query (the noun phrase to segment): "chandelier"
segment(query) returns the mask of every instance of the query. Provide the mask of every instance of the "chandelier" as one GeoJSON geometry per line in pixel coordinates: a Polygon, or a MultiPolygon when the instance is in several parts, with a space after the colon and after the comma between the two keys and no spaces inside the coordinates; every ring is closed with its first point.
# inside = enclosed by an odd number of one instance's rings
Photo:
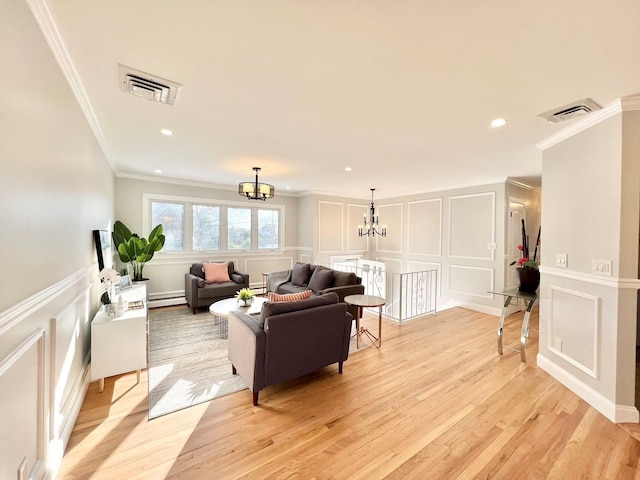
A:
{"type": "Polygon", "coordinates": [[[376,216],[375,205],[373,199],[373,193],[376,189],[371,188],[371,196],[370,217],[368,221],[365,213],[363,220],[365,225],[358,225],[358,234],[360,237],[365,236],[372,236],[379,235],[386,238],[387,232],[386,225],[382,225],[380,230],[378,230],[379,218],[377,214],[376,216]]]}
{"type": "Polygon", "coordinates": [[[273,198],[275,190],[273,185],[258,182],[258,172],[262,169],[258,167],[253,167],[253,169],[256,173],[254,182],[243,182],[239,183],[238,194],[252,200],[260,200],[265,201],[270,198],[273,198]]]}

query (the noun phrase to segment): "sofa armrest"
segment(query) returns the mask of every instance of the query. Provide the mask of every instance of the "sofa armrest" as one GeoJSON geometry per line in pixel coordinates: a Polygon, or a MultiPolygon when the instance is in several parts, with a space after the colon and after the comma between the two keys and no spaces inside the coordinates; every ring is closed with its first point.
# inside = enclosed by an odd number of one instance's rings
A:
{"type": "Polygon", "coordinates": [[[255,319],[245,313],[235,309],[228,314],[228,357],[233,366],[247,384],[251,391],[256,392],[264,388],[264,368],[266,345],[266,335],[255,319]]]}
{"type": "Polygon", "coordinates": [[[249,288],[249,274],[235,270],[231,275],[231,280],[237,283],[243,287],[244,288],[249,288]]]}
{"type": "Polygon", "coordinates": [[[199,277],[189,273],[185,273],[185,297],[188,305],[192,307],[197,307],[198,303],[198,282],[203,279],[199,277]]]}
{"type": "Polygon", "coordinates": [[[285,270],[281,271],[273,272],[268,273],[267,280],[267,287],[265,293],[272,292],[277,292],[280,285],[289,281],[290,281],[292,270],[285,270]]]}
{"type": "Polygon", "coordinates": [[[348,285],[336,287],[330,287],[315,293],[322,295],[333,292],[337,294],[340,302],[344,302],[344,298],[349,295],[364,294],[364,285],[361,284],[357,285],[348,285]]]}

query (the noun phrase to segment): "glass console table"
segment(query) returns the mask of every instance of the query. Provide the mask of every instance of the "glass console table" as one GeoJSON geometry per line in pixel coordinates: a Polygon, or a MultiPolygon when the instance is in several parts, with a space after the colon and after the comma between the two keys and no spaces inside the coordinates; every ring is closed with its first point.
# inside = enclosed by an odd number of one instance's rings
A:
{"type": "Polygon", "coordinates": [[[488,293],[504,296],[506,297],[501,314],[498,327],[498,354],[503,355],[503,339],[502,339],[504,323],[507,315],[509,305],[513,299],[523,299],[527,305],[522,324],[520,340],[520,350],[507,346],[504,347],[521,353],[521,361],[526,363],[526,342],[529,335],[530,327],[530,318],[531,312],[538,297],[536,293],[530,293],[521,291],[516,287],[501,289],[489,291],[488,293]]]}

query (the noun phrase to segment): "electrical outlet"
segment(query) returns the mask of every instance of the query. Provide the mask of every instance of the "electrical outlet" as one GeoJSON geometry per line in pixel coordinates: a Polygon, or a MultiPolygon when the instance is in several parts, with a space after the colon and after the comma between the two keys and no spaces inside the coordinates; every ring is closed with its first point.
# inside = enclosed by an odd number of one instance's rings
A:
{"type": "Polygon", "coordinates": [[[556,263],[557,267],[567,268],[567,254],[565,253],[558,253],[556,256],[556,263]]]}
{"type": "Polygon", "coordinates": [[[554,347],[556,351],[562,352],[562,339],[558,337],[555,337],[555,343],[554,347]]]}

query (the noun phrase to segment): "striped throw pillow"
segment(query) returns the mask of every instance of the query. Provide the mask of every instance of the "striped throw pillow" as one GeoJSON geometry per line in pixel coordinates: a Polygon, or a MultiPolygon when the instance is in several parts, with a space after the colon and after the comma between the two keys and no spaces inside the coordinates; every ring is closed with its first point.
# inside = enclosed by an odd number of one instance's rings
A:
{"type": "Polygon", "coordinates": [[[312,292],[311,290],[307,290],[302,292],[285,294],[280,294],[273,292],[268,292],[268,301],[275,303],[280,302],[297,301],[304,300],[310,298],[312,292]]]}

